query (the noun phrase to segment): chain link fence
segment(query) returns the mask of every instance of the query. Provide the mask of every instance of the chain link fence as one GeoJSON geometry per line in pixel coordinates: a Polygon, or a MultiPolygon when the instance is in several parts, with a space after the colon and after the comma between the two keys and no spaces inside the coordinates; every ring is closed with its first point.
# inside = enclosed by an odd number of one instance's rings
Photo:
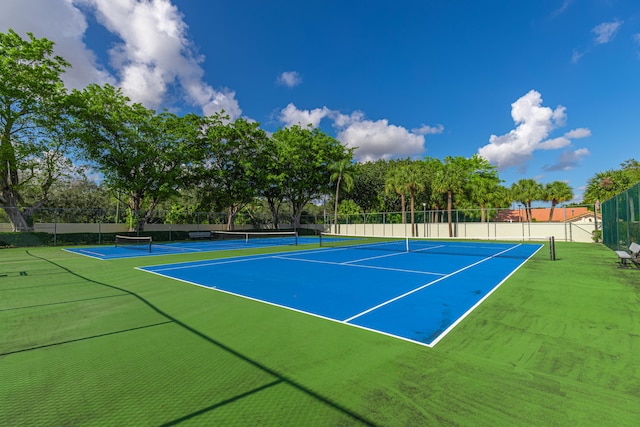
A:
{"type": "MultiPolygon", "coordinates": [[[[184,209],[179,212],[158,210],[152,212],[148,220],[140,228],[142,212],[137,212],[126,209],[90,209],[40,208],[23,211],[29,230],[15,230],[3,208],[0,205],[0,247],[13,246],[24,246],[98,244],[113,244],[116,235],[139,236],[152,236],[155,241],[174,241],[187,240],[189,231],[201,231],[228,230],[229,214],[217,212],[194,212],[184,209]]],[[[284,219],[278,225],[273,224],[271,215],[241,212],[234,218],[234,230],[266,231],[271,230],[293,230],[292,222],[284,219]]],[[[304,215],[300,219],[301,227],[298,231],[302,234],[315,234],[322,229],[323,217],[304,215]]]]}
{"type": "MultiPolygon", "coordinates": [[[[592,208],[585,206],[557,207],[553,212],[548,208],[534,208],[528,215],[523,205],[513,209],[488,209],[483,212],[479,209],[454,210],[450,213],[443,210],[428,210],[423,206],[423,210],[415,209],[412,229],[411,211],[401,212],[339,214],[335,225],[333,214],[318,215],[302,215],[297,232],[304,234],[316,234],[320,232],[338,232],[344,234],[433,237],[449,237],[448,224],[450,215],[455,237],[480,239],[511,238],[521,238],[526,239],[555,236],[556,240],[586,242],[592,241],[599,221],[592,208]]],[[[229,219],[228,214],[217,212],[197,212],[184,208],[177,211],[154,210],[143,227],[139,227],[142,213],[134,212],[127,209],[80,209],[44,208],[28,210],[26,218],[30,233],[16,233],[4,210],[0,206],[0,246],[70,245],[89,244],[113,244],[116,235],[151,236],[154,241],[174,241],[187,240],[189,231],[226,230],[229,219]]],[[[292,220],[283,214],[281,223],[274,225],[270,213],[241,211],[234,219],[234,229],[258,231],[275,230],[293,230],[292,220]]],[[[634,203],[637,210],[637,191],[634,203]]]]}
{"type": "Polygon", "coordinates": [[[339,214],[336,222],[334,214],[327,215],[326,226],[332,233],[360,235],[365,236],[409,236],[435,238],[449,237],[449,217],[451,220],[453,237],[475,239],[509,239],[532,240],[545,239],[554,236],[557,241],[580,242],[592,242],[596,240],[600,221],[594,210],[592,205],[557,207],[552,210],[548,208],[532,208],[528,213],[523,205],[512,209],[466,209],[448,211],[440,210],[415,209],[412,222],[410,210],[403,214],[401,212],[345,214],[339,214]]]}
{"type": "Polygon", "coordinates": [[[640,243],[640,182],[633,187],[602,203],[601,207],[602,213],[603,228],[602,231],[603,243],[612,250],[627,250],[629,246],[632,242],[640,243]]]}

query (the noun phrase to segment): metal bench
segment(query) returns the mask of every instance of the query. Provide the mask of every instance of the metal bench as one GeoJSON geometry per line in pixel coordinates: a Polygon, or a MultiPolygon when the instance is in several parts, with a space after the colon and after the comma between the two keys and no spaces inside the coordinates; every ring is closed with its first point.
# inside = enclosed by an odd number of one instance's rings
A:
{"type": "Polygon", "coordinates": [[[629,245],[628,251],[614,251],[619,258],[620,267],[628,267],[631,265],[630,262],[636,266],[640,268],[640,245],[634,242],[629,245]]]}
{"type": "Polygon", "coordinates": [[[192,231],[188,233],[190,239],[210,239],[211,237],[211,232],[209,231],[192,231]]]}

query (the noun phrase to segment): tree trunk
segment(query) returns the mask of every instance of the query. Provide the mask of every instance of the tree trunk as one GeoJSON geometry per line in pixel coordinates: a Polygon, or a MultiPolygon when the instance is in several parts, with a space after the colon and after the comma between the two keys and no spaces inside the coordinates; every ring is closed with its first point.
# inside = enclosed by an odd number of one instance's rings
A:
{"type": "Polygon", "coordinates": [[[274,229],[278,229],[279,227],[279,208],[281,201],[276,201],[275,199],[271,198],[267,198],[267,200],[271,214],[273,223],[274,229]]]}
{"type": "Polygon", "coordinates": [[[410,199],[411,219],[411,223],[412,237],[415,237],[416,233],[415,232],[415,204],[415,200],[414,193],[412,190],[410,193],[410,199]]]}
{"type": "Polygon", "coordinates": [[[452,215],[452,191],[447,191],[447,196],[448,200],[447,201],[448,219],[449,237],[453,237],[452,215]]]}
{"type": "Polygon", "coordinates": [[[19,196],[13,187],[14,183],[18,182],[18,176],[13,169],[12,171],[8,161],[7,166],[8,170],[3,170],[0,176],[0,202],[5,206],[3,208],[7,215],[12,226],[13,231],[33,231],[33,226],[28,224],[26,217],[19,207],[19,196]]]}
{"type": "Polygon", "coordinates": [[[338,176],[336,191],[335,197],[335,201],[334,206],[335,204],[334,215],[334,233],[337,234],[338,232],[338,202],[340,183],[341,179],[341,175],[338,176]]]}
{"type": "Polygon", "coordinates": [[[554,208],[555,210],[556,203],[552,201],[551,207],[550,210],[549,218],[549,222],[552,222],[553,218],[554,208]]]}
{"type": "Polygon", "coordinates": [[[240,206],[236,204],[233,205],[229,207],[229,212],[227,224],[227,231],[234,231],[235,227],[235,220],[240,210],[240,206]]]}
{"type": "Polygon", "coordinates": [[[128,221],[129,223],[129,232],[135,232],[144,230],[144,225],[139,223],[141,222],[140,218],[141,198],[138,193],[133,193],[130,198],[130,213],[128,221]],[[135,218],[135,224],[133,223],[135,218]]]}
{"type": "Polygon", "coordinates": [[[293,219],[293,226],[294,230],[296,230],[300,228],[300,220],[302,212],[303,209],[306,204],[306,200],[302,201],[292,202],[293,212],[292,221],[293,219]]]}
{"type": "Polygon", "coordinates": [[[3,208],[7,215],[12,226],[12,231],[33,231],[33,226],[30,226],[27,221],[21,210],[17,207],[5,207],[3,208]]]}

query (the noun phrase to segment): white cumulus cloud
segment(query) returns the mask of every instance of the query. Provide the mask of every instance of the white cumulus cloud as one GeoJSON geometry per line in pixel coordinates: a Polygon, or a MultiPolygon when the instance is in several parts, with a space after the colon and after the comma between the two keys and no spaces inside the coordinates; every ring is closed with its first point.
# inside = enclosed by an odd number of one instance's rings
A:
{"type": "Polygon", "coordinates": [[[490,135],[489,144],[479,148],[478,153],[501,170],[515,166],[522,170],[526,167],[527,162],[533,158],[534,150],[552,150],[568,147],[573,139],[588,137],[591,133],[589,129],[583,128],[574,129],[559,137],[548,139],[552,131],[566,123],[566,108],[562,106],[552,109],[542,105],[543,100],[541,94],[535,90],[531,90],[512,104],[512,110],[511,114],[516,128],[503,135],[490,135]]]}
{"type": "Polygon", "coordinates": [[[46,37],[56,43],[55,52],[70,62],[73,67],[63,76],[66,86],[80,88],[90,83],[109,83],[122,88],[125,94],[133,100],[154,109],[163,106],[171,97],[170,90],[175,90],[186,102],[201,109],[206,115],[225,110],[233,120],[241,115],[241,110],[232,90],[224,88],[216,90],[204,81],[204,72],[200,64],[203,59],[196,54],[195,49],[187,33],[187,27],[179,10],[168,0],[3,0],[0,4],[0,32],[12,27],[24,36],[28,30],[38,37],[46,37]],[[111,72],[97,60],[97,56],[82,40],[88,27],[88,14],[94,14],[98,22],[106,28],[117,40],[108,51],[111,72]]]}
{"type": "Polygon", "coordinates": [[[291,71],[287,72],[283,72],[277,79],[276,82],[277,84],[286,86],[291,88],[299,85],[302,83],[302,79],[299,73],[295,71],[291,71]]]}
{"type": "Polygon", "coordinates": [[[332,112],[326,107],[313,109],[314,110],[299,110],[294,104],[290,103],[280,112],[279,119],[282,122],[287,126],[299,125],[304,126],[310,125],[314,127],[318,127],[321,120],[332,112]]]}
{"type": "Polygon", "coordinates": [[[424,153],[424,147],[425,139],[424,135],[416,134],[412,133],[403,127],[390,124],[385,118],[378,121],[364,120],[353,123],[338,133],[338,139],[344,143],[347,147],[356,148],[354,155],[355,159],[362,162],[371,161],[379,159],[390,159],[396,157],[408,157],[424,153]]]}
{"type": "Polygon", "coordinates": [[[386,119],[376,120],[368,120],[361,111],[355,111],[350,114],[344,114],[326,107],[318,108],[311,110],[301,110],[291,103],[281,111],[278,118],[287,126],[299,124],[303,126],[310,125],[317,128],[323,119],[331,120],[333,126],[337,131],[337,137],[346,147],[355,148],[354,156],[356,161],[373,161],[379,159],[389,159],[399,157],[409,157],[423,154],[425,150],[424,146],[426,134],[435,134],[442,133],[444,129],[443,125],[431,126],[423,125],[419,128],[410,131],[404,127],[391,124],[386,119]]]}
{"type": "Polygon", "coordinates": [[[224,110],[232,120],[240,116],[241,111],[234,92],[228,89],[216,90],[203,81],[204,72],[198,63],[203,59],[198,57],[187,34],[187,27],[179,10],[168,0],[152,0],[148,1],[132,0],[75,0],[78,2],[93,7],[98,21],[122,41],[110,50],[111,63],[120,76],[120,85],[126,94],[136,101],[154,108],[159,107],[165,99],[171,86],[178,83],[183,90],[183,96],[188,103],[202,108],[204,114],[210,114],[224,110]]]}

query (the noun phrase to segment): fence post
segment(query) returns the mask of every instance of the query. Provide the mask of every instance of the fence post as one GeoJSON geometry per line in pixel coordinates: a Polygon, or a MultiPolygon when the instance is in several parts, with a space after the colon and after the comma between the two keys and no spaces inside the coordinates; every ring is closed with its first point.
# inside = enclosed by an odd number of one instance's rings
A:
{"type": "Polygon", "coordinates": [[[98,244],[101,245],[101,227],[102,217],[103,213],[101,207],[98,211],[98,244]]]}
{"type": "Polygon", "coordinates": [[[573,223],[571,222],[568,223],[569,227],[569,236],[570,242],[573,242],[572,233],[572,229],[573,223]]]}
{"type": "Polygon", "coordinates": [[[57,244],[57,216],[58,210],[56,209],[54,209],[54,246],[58,245],[57,244]]]}

